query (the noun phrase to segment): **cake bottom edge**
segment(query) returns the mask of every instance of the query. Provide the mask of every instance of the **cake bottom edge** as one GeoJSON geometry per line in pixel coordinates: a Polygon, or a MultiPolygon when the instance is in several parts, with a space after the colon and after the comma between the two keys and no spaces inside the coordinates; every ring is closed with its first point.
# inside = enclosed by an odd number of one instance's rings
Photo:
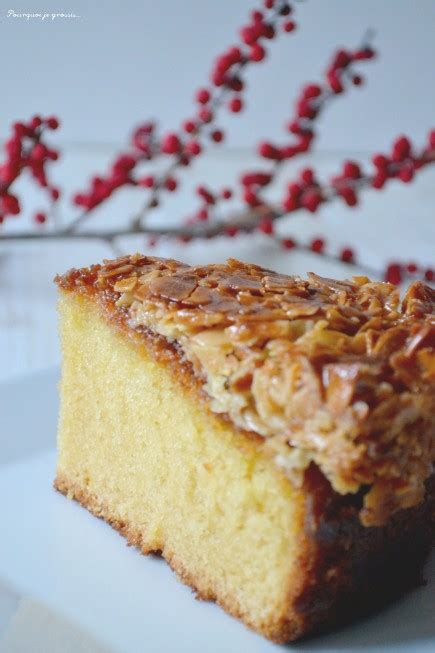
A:
{"type": "Polygon", "coordinates": [[[69,499],[74,500],[96,517],[104,521],[126,539],[128,546],[132,546],[139,550],[143,555],[157,555],[162,557],[183,584],[187,585],[194,592],[196,600],[213,601],[232,617],[236,618],[250,629],[277,644],[285,644],[300,638],[306,634],[300,619],[285,617],[279,621],[267,624],[260,624],[254,621],[238,607],[237,602],[229,597],[224,598],[206,588],[201,578],[197,577],[186,569],[182,561],[175,555],[159,548],[147,545],[140,530],[129,523],[111,515],[110,510],[96,495],[81,487],[77,483],[69,481],[65,475],[58,473],[53,483],[55,489],[69,499]]]}

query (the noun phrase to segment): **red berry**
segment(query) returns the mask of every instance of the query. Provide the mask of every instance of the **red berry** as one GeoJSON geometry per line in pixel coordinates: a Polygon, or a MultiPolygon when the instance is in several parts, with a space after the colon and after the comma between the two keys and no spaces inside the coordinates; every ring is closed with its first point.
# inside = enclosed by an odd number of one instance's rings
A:
{"type": "Polygon", "coordinates": [[[227,87],[236,92],[240,92],[243,90],[244,86],[243,81],[238,77],[236,76],[227,81],[227,87]]]}
{"type": "Polygon", "coordinates": [[[301,134],[298,141],[297,150],[298,153],[307,151],[309,149],[314,136],[313,132],[311,131],[305,130],[303,134],[301,134]]]}
{"type": "Polygon", "coordinates": [[[387,179],[386,175],[382,173],[379,173],[373,176],[371,183],[372,187],[379,190],[383,188],[385,184],[387,179]]]}
{"type": "Polygon", "coordinates": [[[238,228],[230,225],[229,225],[225,227],[225,231],[226,235],[230,237],[234,237],[238,234],[239,230],[238,228]]]}
{"type": "Polygon", "coordinates": [[[292,158],[300,152],[300,150],[298,146],[286,146],[288,147],[284,147],[279,150],[279,158],[282,159],[292,158]]]}
{"type": "Polygon", "coordinates": [[[47,148],[47,158],[54,161],[58,160],[59,156],[59,153],[55,150],[51,150],[47,148]]]}
{"type": "Polygon", "coordinates": [[[0,167],[0,180],[4,183],[9,184],[13,182],[19,174],[20,170],[20,166],[10,162],[0,167]]]}
{"type": "Polygon", "coordinates": [[[316,84],[310,84],[306,86],[302,89],[302,94],[305,99],[310,99],[315,98],[321,95],[322,91],[320,86],[316,84]]]}
{"type": "Polygon", "coordinates": [[[344,200],[348,206],[353,206],[357,205],[358,201],[358,199],[355,191],[352,187],[346,186],[344,187],[343,187],[339,190],[339,194],[344,200]]]}
{"type": "Polygon", "coordinates": [[[257,196],[254,191],[250,188],[246,186],[243,192],[243,198],[244,202],[250,206],[255,207],[259,205],[259,201],[257,196]]]}
{"type": "Polygon", "coordinates": [[[357,163],[350,161],[346,161],[343,166],[343,176],[349,179],[359,179],[361,176],[361,171],[360,167],[357,163]]]}
{"type": "Polygon", "coordinates": [[[303,132],[303,128],[298,119],[295,120],[293,120],[287,124],[287,130],[292,133],[295,134],[299,135],[303,132]]]}
{"type": "Polygon", "coordinates": [[[231,97],[230,103],[229,101],[228,107],[231,112],[236,113],[240,112],[242,110],[243,106],[242,100],[237,96],[232,98],[231,97]]]}
{"type": "Polygon", "coordinates": [[[396,285],[400,284],[402,280],[402,267],[396,263],[391,263],[387,268],[385,275],[385,281],[390,283],[396,285]]]}
{"type": "Polygon", "coordinates": [[[165,186],[168,191],[171,192],[175,191],[177,187],[177,181],[172,177],[168,177],[165,181],[165,186]]]}
{"type": "Polygon", "coordinates": [[[414,175],[414,171],[412,167],[407,166],[403,168],[398,172],[398,176],[401,181],[405,183],[409,183],[413,179],[414,175]]]}
{"type": "Polygon", "coordinates": [[[232,193],[231,189],[227,188],[225,188],[221,191],[221,195],[222,199],[227,200],[228,200],[232,197],[232,193]]]}
{"type": "Polygon", "coordinates": [[[365,47],[364,49],[358,50],[354,53],[352,58],[356,61],[359,60],[371,59],[375,56],[375,52],[372,48],[368,47],[365,47]]]}
{"type": "Polygon", "coordinates": [[[258,230],[265,234],[266,235],[272,235],[274,232],[274,225],[272,219],[266,217],[259,220],[258,225],[258,230]]]}
{"type": "Polygon", "coordinates": [[[293,32],[296,26],[293,20],[286,20],[285,22],[284,20],[282,27],[283,31],[287,32],[288,33],[293,32]]]}
{"type": "Polygon", "coordinates": [[[256,41],[257,40],[256,31],[250,26],[246,26],[240,29],[240,37],[243,42],[247,45],[253,45],[256,41]]]}
{"type": "Polygon", "coordinates": [[[120,155],[115,161],[112,167],[114,173],[120,175],[124,175],[125,181],[127,173],[131,171],[135,167],[136,163],[136,159],[128,155],[120,155]]]}
{"type": "Polygon", "coordinates": [[[333,66],[332,66],[334,69],[347,67],[346,66],[350,63],[350,55],[344,50],[338,50],[335,55],[333,62],[333,66]]]}
{"type": "Polygon", "coordinates": [[[352,82],[355,86],[359,86],[363,84],[363,80],[364,81],[362,76],[355,74],[352,78],[352,82]]]}
{"type": "Polygon", "coordinates": [[[300,177],[304,184],[308,185],[312,185],[314,182],[314,173],[312,168],[306,168],[301,171],[300,176],[300,177]]]}
{"type": "Polygon", "coordinates": [[[41,143],[37,143],[34,147],[31,152],[31,158],[34,160],[42,160],[46,157],[47,153],[47,149],[46,146],[41,143]]]}
{"type": "Polygon", "coordinates": [[[185,153],[180,155],[178,160],[180,165],[185,167],[189,165],[191,160],[191,158],[185,153]]]}
{"type": "Polygon", "coordinates": [[[384,155],[378,154],[373,156],[372,161],[375,167],[379,169],[384,169],[388,167],[389,161],[384,155]]]}
{"type": "Polygon", "coordinates": [[[265,57],[266,55],[266,51],[263,46],[259,45],[261,44],[256,43],[251,47],[249,57],[251,61],[258,62],[262,61],[265,57]]]}
{"type": "Polygon", "coordinates": [[[282,205],[283,209],[287,212],[292,212],[300,208],[299,202],[297,198],[292,196],[288,196],[284,201],[282,205]]]}
{"type": "Polygon", "coordinates": [[[12,138],[6,141],[5,148],[10,158],[16,160],[20,159],[21,155],[21,140],[16,138],[12,138]]]}
{"type": "Polygon", "coordinates": [[[46,119],[46,125],[52,130],[56,130],[59,126],[59,120],[55,117],[53,116],[46,119]]]}
{"type": "Polygon", "coordinates": [[[41,126],[42,122],[41,116],[35,115],[31,120],[29,124],[30,128],[33,130],[34,130],[41,126]]]}
{"type": "Polygon", "coordinates": [[[261,157],[276,160],[281,160],[281,153],[276,147],[271,144],[267,142],[261,142],[258,146],[258,152],[261,157]]]}
{"type": "Polygon", "coordinates": [[[211,132],[211,137],[214,142],[219,143],[224,139],[224,134],[222,130],[216,129],[211,132]]]}
{"type": "Polygon", "coordinates": [[[188,154],[195,156],[199,155],[201,153],[202,149],[200,142],[196,140],[191,140],[193,141],[189,141],[186,145],[185,148],[188,154]]]}
{"type": "Polygon", "coordinates": [[[60,192],[59,189],[54,187],[50,190],[50,194],[53,201],[57,201],[58,200],[60,196],[60,192]]]}
{"type": "Polygon", "coordinates": [[[303,189],[301,185],[295,182],[292,182],[288,184],[288,191],[291,196],[295,198],[298,198],[302,192],[303,189]]]}
{"type": "Polygon", "coordinates": [[[313,239],[310,245],[310,248],[313,252],[320,253],[324,250],[325,243],[323,239],[319,238],[315,238],[317,239],[313,239]]]}
{"type": "Polygon", "coordinates": [[[309,101],[304,99],[299,101],[296,107],[297,114],[299,118],[303,118],[312,119],[316,116],[317,112],[315,108],[311,105],[309,101]]]}
{"type": "Polygon", "coordinates": [[[27,135],[28,131],[27,128],[24,123],[20,122],[15,122],[13,125],[14,132],[16,137],[21,138],[27,135]]]}
{"type": "Polygon", "coordinates": [[[196,130],[196,126],[194,121],[190,120],[186,120],[183,124],[183,130],[188,133],[192,133],[196,130]]]}
{"type": "Polygon", "coordinates": [[[262,24],[261,36],[268,39],[272,39],[275,37],[276,33],[275,29],[272,24],[266,23],[262,24]]]}
{"type": "Polygon", "coordinates": [[[332,71],[327,74],[327,80],[332,91],[336,94],[340,94],[343,90],[343,86],[335,71],[332,71]]]}
{"type": "Polygon", "coordinates": [[[199,186],[196,188],[196,192],[206,203],[211,205],[215,203],[215,199],[213,194],[206,188],[203,186],[199,186]]]}
{"type": "Polygon", "coordinates": [[[153,188],[155,184],[155,180],[153,176],[149,175],[142,178],[138,182],[140,186],[148,188],[153,188]]]}
{"type": "Polygon", "coordinates": [[[428,281],[434,281],[435,277],[435,271],[431,269],[427,269],[425,272],[425,279],[428,281]]]}
{"type": "Polygon", "coordinates": [[[46,218],[47,219],[45,214],[41,212],[39,212],[35,214],[34,219],[38,224],[42,224],[46,222],[46,218]]]}
{"type": "Polygon", "coordinates": [[[2,213],[12,215],[18,215],[20,212],[20,205],[18,199],[13,195],[8,194],[4,194],[2,198],[2,213]]]}
{"type": "Polygon", "coordinates": [[[251,17],[253,22],[262,22],[264,17],[262,12],[258,11],[259,10],[255,10],[251,12],[251,17]]]}
{"type": "Polygon", "coordinates": [[[352,249],[350,248],[344,248],[341,252],[340,257],[343,262],[349,263],[354,261],[354,253],[352,249]]]}
{"type": "Polygon", "coordinates": [[[199,119],[204,123],[209,123],[213,119],[213,115],[211,110],[207,107],[203,107],[199,110],[198,115],[199,119]]]}
{"type": "Polygon", "coordinates": [[[296,247],[296,243],[293,239],[289,238],[282,240],[282,245],[284,249],[289,249],[287,250],[293,249],[296,247]]]}
{"type": "Polygon", "coordinates": [[[223,73],[218,70],[214,70],[211,75],[211,80],[214,85],[218,87],[223,86],[225,82],[226,79],[224,73],[223,73]]]}
{"type": "Polygon", "coordinates": [[[272,9],[274,5],[274,0],[264,0],[264,5],[266,9],[272,9]]]}
{"type": "Polygon", "coordinates": [[[301,201],[302,206],[312,213],[316,212],[317,208],[321,204],[322,200],[321,194],[315,190],[311,190],[304,192],[302,196],[301,201]]]}
{"type": "Polygon", "coordinates": [[[239,63],[242,59],[242,53],[239,47],[235,46],[233,46],[227,51],[226,55],[230,63],[233,64],[239,63]]]}
{"type": "Polygon", "coordinates": [[[201,104],[206,104],[209,102],[210,98],[210,93],[207,89],[203,88],[202,88],[197,91],[196,96],[196,101],[201,104]]]}
{"type": "Polygon", "coordinates": [[[415,274],[416,273],[418,268],[416,264],[414,263],[409,263],[406,268],[408,273],[413,274],[415,274]]]}
{"type": "Polygon", "coordinates": [[[197,212],[197,219],[200,221],[205,221],[209,218],[208,210],[204,208],[197,212]]]}
{"type": "Polygon", "coordinates": [[[271,180],[271,175],[267,173],[257,172],[251,173],[245,173],[241,178],[241,183],[245,186],[253,186],[251,185],[262,186],[267,185],[271,180]]]}
{"type": "Polygon", "coordinates": [[[175,154],[179,152],[181,146],[180,141],[178,137],[175,133],[169,133],[164,135],[161,142],[161,151],[166,154],[175,154]]]}
{"type": "Polygon", "coordinates": [[[411,151],[411,146],[410,142],[407,137],[402,136],[395,141],[393,145],[392,157],[394,161],[402,161],[410,155],[411,151]]]}
{"type": "Polygon", "coordinates": [[[134,131],[131,138],[131,142],[134,148],[138,149],[147,156],[151,155],[150,154],[150,134],[148,130],[145,126],[140,126],[134,131]]]}

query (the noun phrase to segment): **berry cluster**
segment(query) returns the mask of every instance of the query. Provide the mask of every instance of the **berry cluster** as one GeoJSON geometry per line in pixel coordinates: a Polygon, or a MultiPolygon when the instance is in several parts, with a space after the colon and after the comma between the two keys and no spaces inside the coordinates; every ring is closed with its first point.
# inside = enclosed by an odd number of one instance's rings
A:
{"type": "Polygon", "coordinates": [[[315,237],[307,244],[302,244],[292,238],[287,238],[289,237],[280,240],[281,245],[285,250],[301,249],[325,256],[334,260],[337,260],[348,264],[352,264],[356,263],[354,251],[349,247],[341,248],[337,254],[328,254],[325,252],[326,242],[323,237],[315,237]]]}
{"type": "MultiPolygon", "coordinates": [[[[267,141],[260,142],[257,149],[260,156],[273,162],[272,167],[267,170],[254,171],[242,175],[240,179],[242,201],[252,209],[267,205],[262,193],[274,179],[281,163],[289,159],[307,152],[312,146],[316,136],[315,121],[330,99],[343,92],[347,78],[354,84],[361,85],[362,78],[354,72],[353,67],[355,63],[375,57],[375,51],[367,45],[353,50],[340,49],[334,53],[323,81],[319,83],[311,83],[304,85],[295,103],[295,113],[287,125],[287,129],[293,136],[292,142],[279,146],[267,141]],[[334,80],[340,82],[342,90],[339,90],[334,80]]],[[[289,193],[284,202],[284,210],[289,211],[304,207],[313,213],[322,201],[312,172],[308,169],[302,173],[300,182],[289,184],[289,193]]],[[[243,38],[248,38],[249,34],[255,34],[257,38],[264,33],[264,24],[259,22],[259,18],[253,15],[251,24],[243,28],[241,32],[243,38]],[[259,27],[253,32],[255,25],[263,25],[263,32],[259,27]]],[[[270,236],[273,232],[271,221],[266,217],[260,222],[259,229],[270,236]]],[[[204,202],[197,214],[204,214],[204,202]]],[[[218,200],[220,194],[215,194],[215,204],[218,200]]]]}
{"type": "Polygon", "coordinates": [[[253,11],[249,23],[241,28],[239,44],[228,48],[214,61],[210,76],[210,87],[200,87],[195,94],[196,111],[194,116],[184,120],[180,130],[168,132],[158,138],[153,124],[147,123],[136,130],[131,141],[132,149],[116,158],[107,175],[92,177],[89,189],[74,196],[74,203],[89,212],[111,196],[117,190],[125,185],[143,187],[151,190],[151,196],[144,206],[141,217],[150,209],[158,206],[161,191],[175,192],[179,185],[179,181],[173,174],[180,167],[188,166],[192,160],[202,153],[207,140],[217,144],[222,142],[225,137],[224,131],[214,124],[219,108],[225,104],[230,112],[239,113],[244,107],[243,92],[245,85],[242,75],[243,69],[249,64],[258,63],[266,57],[265,41],[274,39],[281,23],[283,33],[293,31],[295,23],[287,18],[293,10],[286,0],[268,0],[264,5],[264,11],[253,11]],[[137,176],[137,166],[145,161],[149,161],[159,156],[170,157],[167,169],[158,175],[137,176]]]}
{"type": "MultiPolygon", "coordinates": [[[[20,201],[12,189],[13,184],[24,170],[28,170],[37,184],[47,191],[52,202],[56,202],[60,196],[60,190],[49,182],[46,169],[47,163],[58,160],[59,152],[45,144],[43,138],[46,130],[56,130],[60,124],[55,116],[45,118],[35,115],[27,122],[16,122],[13,126],[13,134],[5,143],[6,160],[0,167],[0,224],[7,218],[18,215],[21,211],[20,201]]],[[[46,221],[46,213],[38,212],[34,216],[35,223],[41,224],[46,221]]]]}
{"type": "MultiPolygon", "coordinates": [[[[241,180],[243,187],[243,200],[251,207],[259,206],[264,203],[260,193],[273,179],[279,165],[285,161],[305,153],[310,150],[316,137],[315,122],[328,102],[334,97],[342,93],[346,87],[346,83],[360,85],[363,78],[354,72],[353,67],[355,63],[374,58],[377,54],[369,45],[353,50],[347,50],[341,49],[335,52],[326,72],[324,80],[319,83],[311,83],[304,85],[295,103],[295,113],[287,125],[287,130],[292,136],[291,142],[279,146],[268,141],[261,141],[257,148],[259,155],[263,158],[273,161],[274,167],[269,171],[254,176],[244,175],[241,180]],[[256,179],[265,179],[269,177],[267,182],[257,183],[256,179]]],[[[316,202],[314,194],[310,194],[308,204],[313,207],[316,202]]]]}
{"type": "Polygon", "coordinates": [[[418,170],[435,161],[435,129],[429,133],[426,145],[420,153],[414,151],[408,137],[401,136],[394,141],[391,151],[388,155],[376,154],[372,157],[373,170],[369,173],[364,173],[361,167],[357,162],[351,161],[344,162],[340,173],[332,177],[329,184],[321,185],[316,178],[314,172],[311,168],[305,168],[297,180],[288,184],[286,193],[281,205],[283,212],[288,213],[302,208],[314,213],[321,205],[335,197],[339,197],[350,207],[356,206],[359,201],[359,195],[362,190],[368,187],[378,190],[382,189],[387,181],[394,179],[407,183],[411,181],[418,170]]]}
{"type": "Polygon", "coordinates": [[[435,268],[426,267],[420,266],[413,262],[406,263],[392,262],[386,268],[384,276],[384,280],[396,285],[398,285],[408,278],[422,278],[429,282],[435,281],[435,268]]]}
{"type": "Polygon", "coordinates": [[[90,188],[86,191],[74,195],[74,204],[82,208],[87,212],[98,206],[120,188],[127,185],[134,185],[148,187],[153,187],[153,178],[149,176],[134,179],[133,172],[138,164],[152,159],[156,150],[155,125],[151,122],[147,122],[136,128],[131,137],[129,150],[118,155],[113,162],[107,176],[95,176],[91,179],[90,188]]]}

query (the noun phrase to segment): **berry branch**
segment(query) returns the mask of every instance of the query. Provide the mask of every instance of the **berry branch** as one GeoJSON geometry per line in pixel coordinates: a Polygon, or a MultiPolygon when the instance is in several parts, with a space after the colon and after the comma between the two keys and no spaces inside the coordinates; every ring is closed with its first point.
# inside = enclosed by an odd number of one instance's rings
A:
{"type": "MultiPolygon", "coordinates": [[[[14,184],[24,171],[28,171],[39,186],[47,192],[52,203],[56,203],[60,196],[60,190],[49,182],[46,168],[49,163],[56,161],[59,157],[59,152],[48,145],[44,142],[45,132],[58,129],[59,121],[54,117],[43,118],[35,116],[28,122],[16,122],[13,126],[13,134],[5,143],[6,160],[0,167],[0,225],[8,218],[16,216],[21,212],[21,205],[18,197],[13,190],[14,184]]],[[[37,224],[43,224],[46,220],[46,214],[40,211],[34,215],[34,219],[37,224]]]]}
{"type": "Polygon", "coordinates": [[[231,113],[238,114],[244,106],[243,92],[245,88],[245,82],[242,74],[248,65],[260,63],[268,55],[264,42],[275,39],[279,31],[290,34],[296,27],[295,22],[287,17],[292,13],[292,6],[285,0],[264,1],[264,11],[255,10],[251,14],[250,21],[240,29],[239,43],[226,49],[215,61],[212,67],[209,86],[198,89],[195,95],[196,114],[183,122],[180,130],[165,133],[158,139],[154,123],[147,123],[139,127],[132,136],[130,149],[118,156],[105,177],[94,177],[88,190],[75,195],[74,202],[83,209],[83,213],[70,224],[66,231],[72,232],[79,226],[92,210],[123,186],[139,186],[150,190],[149,196],[142,209],[132,221],[132,228],[137,229],[141,226],[148,212],[159,205],[163,192],[174,192],[180,183],[176,175],[178,169],[187,166],[202,153],[208,142],[221,143],[225,137],[223,130],[213,125],[220,109],[225,105],[231,113]],[[161,156],[168,157],[168,164],[163,172],[157,175],[139,176],[135,173],[140,164],[156,159],[161,156]]]}
{"type": "Polygon", "coordinates": [[[244,173],[240,180],[241,189],[224,189],[219,193],[215,193],[201,185],[197,192],[201,201],[200,206],[196,213],[187,220],[190,222],[207,220],[210,214],[210,206],[216,207],[221,202],[229,199],[238,193],[245,204],[253,208],[268,205],[263,196],[265,190],[275,179],[283,163],[312,149],[316,137],[315,122],[331,99],[342,95],[349,83],[360,87],[364,78],[354,70],[355,63],[372,59],[377,55],[368,42],[370,33],[368,33],[361,47],[351,50],[340,49],[335,52],[326,70],[324,80],[319,83],[311,83],[304,85],[295,103],[295,112],[287,125],[287,129],[292,135],[292,140],[288,143],[277,145],[267,141],[260,142],[257,147],[258,156],[271,162],[270,168],[244,173]]]}

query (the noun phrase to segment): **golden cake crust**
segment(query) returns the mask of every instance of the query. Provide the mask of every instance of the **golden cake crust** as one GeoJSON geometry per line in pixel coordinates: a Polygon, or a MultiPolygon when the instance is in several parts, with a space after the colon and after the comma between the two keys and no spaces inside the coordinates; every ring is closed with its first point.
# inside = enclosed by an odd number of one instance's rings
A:
{"type": "Polygon", "coordinates": [[[424,502],[418,507],[401,511],[394,515],[386,527],[363,527],[358,518],[358,500],[337,495],[315,467],[311,466],[304,478],[305,507],[306,513],[304,529],[300,537],[299,578],[292,576],[289,580],[287,608],[278,622],[260,624],[251,621],[250,615],[241,610],[236,599],[230,595],[216,596],[204,578],[191,575],[173,552],[157,550],[146,542],[141,531],[134,526],[113,516],[109,508],[94,495],[69,480],[67,476],[58,474],[54,483],[55,488],[70,499],[74,499],[96,516],[105,521],[127,539],[128,544],[136,547],[145,555],[153,553],[161,554],[180,579],[194,590],[198,599],[215,601],[230,614],[269,639],[280,644],[351,621],[374,611],[424,582],[421,573],[422,564],[431,548],[435,521],[435,477],[431,478],[427,484],[424,502]]]}
{"type": "Polygon", "coordinates": [[[225,265],[188,266],[173,260],[165,260],[136,254],[80,270],[73,270],[56,279],[62,290],[90,294],[96,298],[105,314],[135,337],[157,338],[171,353],[174,363],[199,388],[211,409],[231,420],[237,428],[256,434],[294,482],[303,482],[304,473],[314,462],[331,483],[335,491],[342,494],[365,492],[360,518],[366,526],[384,524],[395,511],[423,502],[425,481],[432,474],[435,448],[435,291],[418,281],[410,286],[402,302],[396,287],[357,276],[352,281],[335,281],[310,274],[308,280],[282,275],[231,259],[225,265]]]}

